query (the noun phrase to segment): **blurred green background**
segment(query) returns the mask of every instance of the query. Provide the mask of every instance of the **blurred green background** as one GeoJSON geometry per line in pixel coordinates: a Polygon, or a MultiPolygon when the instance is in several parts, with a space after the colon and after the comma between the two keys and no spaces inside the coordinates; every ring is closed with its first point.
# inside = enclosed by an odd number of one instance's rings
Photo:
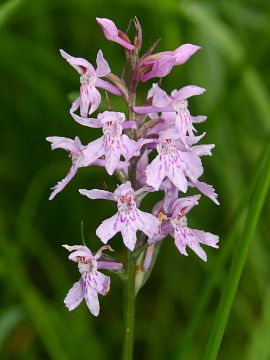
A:
{"type": "MultiPolygon", "coordinates": [[[[210,331],[236,243],[241,237],[250,197],[258,179],[265,174],[259,169],[270,134],[270,105],[269,96],[270,74],[270,2],[249,0],[196,1],[152,0],[75,0],[11,0],[0,3],[0,75],[1,146],[0,159],[1,198],[0,209],[0,359],[42,359],[65,360],[80,359],[120,359],[123,326],[121,281],[115,274],[111,275],[112,284],[110,293],[106,298],[100,297],[101,311],[98,320],[90,315],[84,303],[71,314],[63,305],[65,294],[79,276],[76,265],[68,261],[66,251],[60,245],[81,243],[80,222],[84,222],[87,243],[94,251],[101,245],[94,232],[100,222],[115,213],[115,206],[102,201],[91,202],[79,195],[78,188],[103,188],[105,183],[111,191],[117,182],[98,168],[81,169],[74,180],[52,202],[48,201],[50,187],[65,176],[70,166],[70,161],[63,151],[52,152],[44,137],[54,135],[72,137],[79,135],[83,143],[93,140],[101,132],[78,126],[69,115],[70,102],[67,95],[79,87],[79,76],[60,56],[59,47],[73,55],[83,57],[94,63],[97,51],[101,48],[114,73],[120,74],[124,64],[123,50],[118,45],[105,40],[95,20],[95,16],[112,18],[123,32],[135,14],[143,26],[145,51],[156,39],[161,38],[157,51],[174,49],[184,42],[202,45],[202,50],[183,66],[174,69],[169,77],[163,81],[163,87],[169,91],[187,84],[194,84],[207,88],[207,93],[190,101],[191,113],[208,115],[208,121],[197,127],[200,132],[207,130],[206,142],[216,144],[213,157],[204,160],[206,170],[203,180],[214,185],[219,195],[220,207],[215,206],[210,200],[203,198],[199,206],[190,214],[189,223],[192,227],[209,231],[220,235],[220,250],[207,249],[209,261],[205,264],[190,251],[190,257],[180,256],[170,238],[164,242],[151,278],[139,293],[137,304],[135,359],[159,360],[164,359],[201,359],[210,331]]],[[[225,333],[218,359],[270,360],[270,282],[269,201],[266,201],[262,212],[225,333]]],[[[121,238],[110,241],[119,259],[123,258],[121,238]]],[[[125,111],[124,103],[111,96],[114,110],[125,111]]],[[[149,211],[156,198],[152,196],[142,204],[149,211]]],[[[140,104],[151,83],[141,86],[140,104]]],[[[106,109],[106,104],[102,102],[101,111],[106,109]]]]}

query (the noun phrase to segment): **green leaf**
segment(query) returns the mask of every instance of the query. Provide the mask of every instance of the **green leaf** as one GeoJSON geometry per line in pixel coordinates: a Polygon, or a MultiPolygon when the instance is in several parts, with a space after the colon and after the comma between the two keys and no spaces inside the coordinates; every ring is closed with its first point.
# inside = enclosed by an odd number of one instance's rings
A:
{"type": "Polygon", "coordinates": [[[156,261],[162,242],[162,240],[155,245],[154,246],[153,256],[152,259],[151,264],[149,268],[145,273],[144,268],[144,262],[148,246],[144,246],[143,252],[142,250],[137,258],[136,267],[135,288],[135,294],[137,295],[139,291],[147,281],[148,280],[150,276],[156,261]]]}
{"type": "Polygon", "coordinates": [[[9,19],[20,7],[24,0],[10,0],[0,5],[0,26],[4,25],[9,19]]]}
{"type": "Polygon", "coordinates": [[[217,358],[220,346],[225,329],[230,313],[231,308],[235,297],[240,279],[247,257],[250,245],[255,233],[256,228],[262,209],[265,200],[267,195],[270,183],[270,144],[268,141],[268,146],[266,158],[264,165],[264,172],[257,186],[249,207],[244,228],[243,235],[236,247],[230,270],[224,286],[222,294],[216,314],[213,327],[207,344],[204,356],[204,360],[213,360],[217,358]]]}

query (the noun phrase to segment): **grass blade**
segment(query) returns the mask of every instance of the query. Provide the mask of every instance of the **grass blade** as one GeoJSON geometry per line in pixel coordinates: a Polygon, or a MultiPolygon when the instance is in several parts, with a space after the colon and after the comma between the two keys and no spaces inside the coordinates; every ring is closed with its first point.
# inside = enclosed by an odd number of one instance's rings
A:
{"type": "Polygon", "coordinates": [[[203,360],[213,360],[217,358],[217,356],[228,319],[233,302],[248,253],[249,247],[253,238],[260,215],[265,199],[267,195],[270,182],[270,144],[268,144],[267,155],[264,167],[264,176],[262,176],[255,191],[253,198],[250,203],[245,225],[243,235],[238,244],[235,251],[228,277],[225,284],[215,318],[214,323],[205,352],[203,360]]]}

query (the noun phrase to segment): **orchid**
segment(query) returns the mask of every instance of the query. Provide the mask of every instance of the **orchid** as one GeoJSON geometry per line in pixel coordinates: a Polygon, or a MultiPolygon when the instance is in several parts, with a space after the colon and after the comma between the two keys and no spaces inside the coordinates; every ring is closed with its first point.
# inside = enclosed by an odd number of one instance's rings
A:
{"type": "Polygon", "coordinates": [[[133,251],[136,244],[136,233],[138,229],[151,238],[157,230],[160,222],[152,215],[138,209],[136,203],[136,192],[132,189],[130,181],[119,186],[113,193],[105,191],[80,189],[80,193],[86,196],[90,199],[104,199],[113,200],[117,202],[118,211],[117,214],[108,219],[103,221],[101,225],[97,229],[96,233],[103,243],[107,243],[116,233],[121,232],[123,239],[123,241],[127,248],[133,251]]]}
{"type": "Polygon", "coordinates": [[[192,196],[176,200],[173,207],[172,217],[170,218],[170,222],[173,228],[173,235],[175,239],[175,244],[180,252],[182,254],[186,256],[188,255],[186,251],[187,246],[193,250],[202,260],[207,261],[207,256],[205,252],[201,247],[200,244],[207,245],[211,247],[218,248],[218,243],[219,239],[218,236],[212,234],[201,230],[190,229],[187,225],[187,221],[186,214],[191,210],[193,206],[197,205],[200,195],[192,196]]]}
{"type": "Polygon", "coordinates": [[[66,59],[69,64],[77,70],[80,75],[80,96],[74,101],[73,106],[73,112],[80,108],[80,113],[82,117],[86,117],[88,113],[91,114],[96,111],[101,101],[101,96],[97,88],[98,87],[106,90],[116,95],[122,95],[119,89],[107,81],[100,79],[103,77],[107,76],[111,71],[109,66],[106,60],[104,59],[102,51],[100,49],[96,57],[97,68],[95,69],[91,63],[86,60],[82,58],[73,57],[63,50],[60,50],[62,56],[66,59]]]}
{"type": "Polygon", "coordinates": [[[115,262],[108,262],[100,261],[103,250],[108,249],[113,250],[108,246],[104,246],[100,248],[98,252],[94,255],[87,246],[76,245],[72,246],[66,245],[62,246],[72,253],[68,256],[70,260],[78,263],[78,267],[81,277],[79,281],[75,283],[68,293],[64,301],[67,308],[71,311],[73,310],[85,299],[88,308],[94,316],[98,316],[100,309],[98,298],[98,293],[104,296],[110,291],[110,277],[103,274],[97,269],[109,269],[118,270],[122,268],[122,264],[115,262]]]}
{"type": "Polygon", "coordinates": [[[178,129],[182,142],[187,146],[186,138],[187,132],[189,136],[193,137],[196,130],[193,125],[193,122],[196,123],[204,121],[206,118],[203,116],[192,117],[188,109],[188,103],[187,99],[192,96],[201,94],[206,90],[197,86],[191,85],[184,87],[179,90],[173,90],[170,97],[166,92],[160,88],[158,84],[154,84],[148,93],[148,98],[152,98],[152,105],[142,106],[136,106],[133,108],[135,112],[140,114],[161,112],[166,113],[166,112],[170,113],[169,120],[174,123],[175,127],[178,129]]]}
{"type": "Polygon", "coordinates": [[[167,176],[175,186],[181,191],[185,193],[188,187],[188,183],[187,176],[191,181],[196,182],[203,173],[203,167],[201,161],[200,156],[205,155],[211,155],[211,150],[215,145],[200,145],[185,149],[179,138],[177,132],[172,129],[168,129],[168,130],[160,132],[157,146],[158,156],[147,166],[145,171],[146,177],[146,183],[154,188],[154,189],[159,190],[161,183],[167,176]]]}
{"type": "Polygon", "coordinates": [[[192,116],[188,108],[188,98],[205,93],[205,89],[196,85],[189,85],[171,91],[170,96],[157,84],[152,85],[142,106],[136,105],[137,85],[154,77],[166,77],[175,65],[183,64],[201,47],[190,44],[185,44],[172,51],[153,53],[156,43],[144,54],[140,55],[142,43],[142,29],[137,18],[133,19],[135,30],[135,36],[132,42],[127,35],[120,31],[112,20],[104,18],[96,18],[106,39],[117,43],[124,47],[127,64],[121,76],[112,73],[108,63],[104,58],[101,49],[97,55],[97,65],[96,69],[85,59],[72,57],[61,49],[62,56],[79,72],[81,84],[80,95],[71,105],[70,114],[77,124],[86,127],[90,133],[93,129],[101,129],[102,134],[83,145],[78,137],[71,139],[57,136],[47,137],[52,149],[62,148],[68,152],[71,158],[72,165],[68,175],[54,187],[50,199],[63,190],[81,167],[99,166],[105,169],[107,174],[117,178],[117,186],[110,190],[111,182],[107,184],[101,174],[100,182],[104,187],[100,189],[79,189],[80,194],[92,200],[99,199],[114,201],[117,205],[117,212],[103,221],[96,229],[97,240],[106,244],[120,232],[124,245],[127,249],[126,261],[124,265],[112,257],[105,256],[101,251],[112,248],[105,244],[96,254],[92,253],[83,240],[84,245],[63,246],[71,252],[69,259],[77,262],[81,277],[68,292],[64,302],[69,310],[73,310],[85,299],[90,312],[96,317],[99,313],[98,294],[106,295],[110,287],[110,278],[98,270],[103,269],[116,272],[124,282],[126,288],[125,295],[125,341],[123,359],[132,360],[135,296],[148,279],[161,245],[168,235],[175,239],[175,245],[181,254],[188,255],[187,247],[191,249],[203,260],[208,260],[203,245],[218,248],[219,237],[211,233],[189,228],[187,224],[187,214],[199,201],[201,195],[188,195],[189,188],[196,189],[217,204],[219,204],[215,190],[212,186],[201,180],[204,170],[202,156],[211,156],[214,144],[200,144],[206,133],[197,133],[196,124],[206,121],[206,116],[192,116]],[[101,88],[113,95],[119,96],[126,104],[128,112],[118,111],[111,104],[111,100],[106,93],[106,110],[92,115],[100,107],[101,95],[96,88],[101,88]],[[164,195],[149,211],[140,209],[143,199],[156,191],[164,195]]]}
{"type": "Polygon", "coordinates": [[[66,185],[70,182],[77,172],[79,167],[84,167],[89,165],[89,162],[85,155],[84,151],[86,147],[82,145],[79,138],[77,137],[73,140],[68,138],[62,137],[52,136],[45,139],[50,142],[51,142],[51,146],[52,150],[59,148],[63,149],[69,152],[72,161],[72,165],[69,171],[67,176],[62,180],[58,182],[56,186],[52,188],[53,190],[48,200],[52,200],[56,195],[58,193],[64,189],[66,185]]]}

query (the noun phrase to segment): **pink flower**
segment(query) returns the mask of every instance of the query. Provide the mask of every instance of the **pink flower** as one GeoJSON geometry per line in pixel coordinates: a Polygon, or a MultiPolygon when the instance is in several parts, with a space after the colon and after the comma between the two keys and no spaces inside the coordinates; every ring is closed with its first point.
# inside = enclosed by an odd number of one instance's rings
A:
{"type": "Polygon", "coordinates": [[[128,129],[136,127],[136,123],[133,121],[126,121],[124,113],[118,112],[106,111],[99,114],[97,119],[87,118],[82,118],[71,112],[71,114],[75,120],[81,124],[89,127],[102,128],[103,136],[96,140],[88,144],[85,151],[88,161],[93,162],[104,156],[106,169],[109,175],[112,175],[120,161],[120,157],[123,156],[127,162],[131,157],[139,155],[139,152],[142,145],[150,141],[141,139],[137,142],[131,139],[126,135],[122,133],[123,129],[128,129]]]}
{"type": "Polygon", "coordinates": [[[187,246],[193,250],[202,260],[207,261],[207,256],[205,252],[201,247],[200,244],[207,245],[216,248],[218,248],[219,237],[208,232],[205,232],[200,230],[192,229],[187,226],[187,221],[186,214],[191,210],[193,206],[197,205],[200,195],[193,196],[182,198],[175,201],[172,214],[170,221],[173,228],[173,235],[175,240],[175,244],[182,255],[188,256],[186,249],[187,246]]]}
{"type": "Polygon", "coordinates": [[[188,103],[187,99],[192,96],[199,95],[203,93],[205,89],[194,85],[190,85],[183,88],[179,90],[173,90],[170,97],[166,92],[160,88],[158,84],[153,84],[153,85],[148,94],[148,98],[152,98],[152,105],[142,106],[136,106],[132,109],[137,113],[142,114],[162,112],[164,113],[168,112],[170,114],[168,117],[170,123],[174,123],[175,126],[178,130],[182,141],[187,147],[186,137],[187,133],[190,137],[193,137],[196,131],[193,126],[193,122],[196,123],[204,121],[207,118],[203,116],[192,117],[188,109],[188,103]]]}
{"type": "Polygon", "coordinates": [[[169,129],[160,133],[157,147],[158,155],[146,168],[146,183],[151,186],[156,190],[159,190],[161,183],[167,176],[175,186],[181,191],[186,192],[188,187],[187,176],[192,182],[196,182],[199,177],[203,174],[203,169],[200,156],[205,155],[211,155],[211,149],[215,145],[200,145],[187,149],[186,150],[179,138],[179,136],[173,129],[169,129]]]}
{"type": "Polygon", "coordinates": [[[81,86],[80,87],[80,96],[74,101],[73,106],[73,111],[76,111],[80,106],[80,113],[82,117],[87,117],[87,113],[92,114],[98,107],[101,101],[101,96],[96,87],[102,88],[116,95],[122,95],[118,88],[108,82],[101,79],[101,77],[108,75],[111,71],[109,66],[107,62],[104,58],[101,50],[98,52],[96,61],[97,65],[96,70],[86,59],[73,57],[67,53],[63,50],[60,50],[61,55],[66,59],[68,63],[76,69],[81,76],[80,77],[81,86]]]}
{"type": "Polygon", "coordinates": [[[154,215],[142,211],[137,208],[136,199],[137,194],[142,191],[141,189],[136,192],[132,189],[130,181],[120,185],[113,193],[96,189],[92,190],[80,189],[79,192],[91,199],[105,199],[112,200],[117,202],[118,212],[110,218],[103,221],[101,225],[97,228],[96,233],[103,243],[107,243],[116,233],[121,232],[123,239],[123,241],[127,248],[133,251],[136,244],[136,232],[139,230],[146,234],[148,237],[152,237],[157,231],[158,233],[159,222],[154,215]]]}
{"type": "Polygon", "coordinates": [[[118,29],[113,21],[109,19],[105,18],[96,18],[96,19],[102,30],[105,38],[109,40],[113,41],[119,44],[128,50],[134,50],[135,46],[131,44],[129,39],[126,34],[125,34],[118,29]]]}
{"type": "Polygon", "coordinates": [[[196,52],[201,48],[195,45],[189,44],[184,44],[180,46],[180,47],[173,51],[168,51],[162,52],[146,57],[143,61],[141,67],[142,72],[146,71],[141,77],[141,81],[145,82],[152,78],[157,77],[162,78],[168,75],[172,69],[176,65],[180,65],[184,63],[196,52]]]}
{"type": "Polygon", "coordinates": [[[96,254],[92,254],[89,248],[85,246],[75,245],[76,246],[62,245],[70,252],[69,259],[78,263],[78,267],[81,277],[79,281],[75,283],[66,296],[64,302],[67,308],[71,311],[73,310],[85,299],[87,306],[92,314],[95,316],[99,316],[100,307],[98,297],[98,293],[104,296],[109,292],[110,286],[110,278],[97,270],[100,269],[109,269],[118,270],[122,268],[122,264],[115,262],[110,262],[106,265],[104,261],[99,260],[102,254],[102,250],[108,249],[113,250],[108,246],[102,246],[96,254]]]}

